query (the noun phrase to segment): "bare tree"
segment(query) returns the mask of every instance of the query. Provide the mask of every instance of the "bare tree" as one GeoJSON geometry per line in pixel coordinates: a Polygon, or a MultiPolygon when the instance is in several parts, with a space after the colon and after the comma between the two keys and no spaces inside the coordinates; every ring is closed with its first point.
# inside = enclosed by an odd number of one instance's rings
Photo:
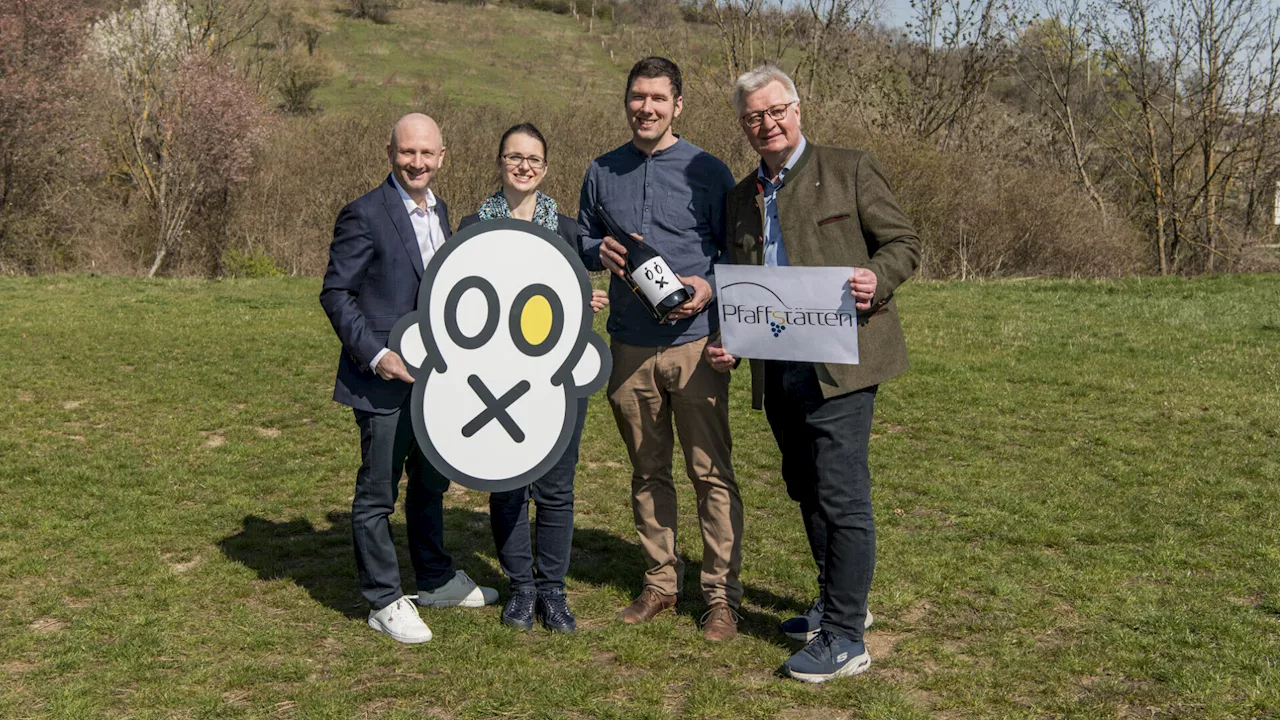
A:
{"type": "Polygon", "coordinates": [[[720,72],[726,84],[732,84],[740,74],[766,61],[778,62],[795,43],[797,21],[794,13],[786,9],[784,0],[710,0],[702,12],[718,30],[719,42],[720,72]]]}
{"type": "Polygon", "coordinates": [[[1054,135],[1064,147],[1070,171],[1107,222],[1107,205],[1093,178],[1095,157],[1099,148],[1098,134],[1100,121],[1108,100],[1095,53],[1090,45],[1092,28],[1082,0],[1044,0],[1042,20],[1025,29],[1018,43],[1018,56],[1012,67],[1022,86],[1029,90],[1050,118],[1056,131],[1054,135]]]}
{"type": "Polygon", "coordinates": [[[1223,249],[1227,242],[1219,210],[1232,185],[1236,155],[1246,148],[1247,134],[1233,131],[1252,110],[1249,106],[1255,79],[1254,65],[1271,38],[1260,37],[1267,25],[1256,0],[1185,0],[1189,15],[1189,48],[1193,61],[1188,86],[1188,108],[1195,118],[1200,180],[1193,194],[1193,206],[1199,208],[1197,245],[1203,257],[1202,267],[1211,272],[1217,268],[1219,260],[1227,257],[1223,249]]]}
{"type": "MultiPolygon", "coordinates": [[[[1248,243],[1252,240],[1261,216],[1266,217],[1264,208],[1273,210],[1277,184],[1280,180],[1280,132],[1277,123],[1280,112],[1280,15],[1272,15],[1264,23],[1258,57],[1251,71],[1246,116],[1242,124],[1249,139],[1249,147],[1242,172],[1246,202],[1242,222],[1243,242],[1248,243]]],[[[1269,234],[1274,231],[1274,224],[1263,219],[1269,234]]]]}
{"type": "Polygon", "coordinates": [[[1180,213],[1179,186],[1187,150],[1179,147],[1180,90],[1177,81],[1185,59],[1182,26],[1177,16],[1159,10],[1159,0],[1111,0],[1105,15],[1095,29],[1109,69],[1116,73],[1128,97],[1111,104],[1113,135],[1109,142],[1111,152],[1125,160],[1124,165],[1135,186],[1139,188],[1152,241],[1152,255],[1161,274],[1173,273],[1179,248],[1178,221],[1180,213]]]}
{"type": "Polygon", "coordinates": [[[835,86],[855,68],[851,52],[850,41],[867,28],[874,19],[877,6],[875,0],[807,0],[805,22],[800,28],[802,58],[796,69],[797,80],[806,88],[806,97],[818,99],[835,95],[835,86]]]}
{"type": "Polygon", "coordinates": [[[890,112],[889,127],[905,127],[912,136],[923,139],[936,139],[943,148],[955,140],[983,105],[990,82],[1001,71],[1011,54],[1008,39],[1017,18],[1005,0],[912,0],[913,18],[900,45],[895,59],[905,82],[895,82],[893,77],[885,78],[891,83],[884,86],[890,112]]]}

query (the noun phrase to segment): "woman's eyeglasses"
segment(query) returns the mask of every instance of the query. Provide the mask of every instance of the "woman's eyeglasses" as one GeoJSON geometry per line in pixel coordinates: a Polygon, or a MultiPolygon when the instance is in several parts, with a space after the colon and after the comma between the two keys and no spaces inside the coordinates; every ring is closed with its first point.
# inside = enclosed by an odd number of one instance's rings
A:
{"type": "Polygon", "coordinates": [[[514,168],[518,167],[523,163],[527,162],[530,168],[536,170],[542,169],[546,166],[546,162],[544,158],[539,156],[526,156],[513,153],[500,156],[502,160],[507,167],[514,168]]]}
{"type": "Polygon", "coordinates": [[[740,121],[749,129],[757,129],[763,124],[763,120],[766,114],[776,123],[778,123],[785,119],[791,106],[797,104],[798,100],[790,102],[774,105],[765,110],[748,113],[740,117],[740,121]]]}

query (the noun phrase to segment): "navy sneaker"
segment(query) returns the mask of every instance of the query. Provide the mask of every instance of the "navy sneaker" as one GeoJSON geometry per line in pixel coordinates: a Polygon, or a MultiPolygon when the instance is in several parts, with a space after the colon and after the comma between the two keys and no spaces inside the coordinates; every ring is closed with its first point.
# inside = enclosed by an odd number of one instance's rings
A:
{"type": "Polygon", "coordinates": [[[501,622],[505,625],[525,631],[531,630],[533,625],[536,595],[533,590],[514,591],[504,607],[501,617],[501,622]]]}
{"type": "MultiPolygon", "coordinates": [[[[821,623],[825,608],[821,595],[814,602],[810,609],[803,614],[787,619],[780,624],[781,631],[789,638],[807,643],[815,638],[821,628],[821,623]]],[[[874,621],[873,615],[868,608],[864,622],[864,630],[870,628],[874,621]]]]}
{"type": "Polygon", "coordinates": [[[553,632],[572,633],[576,632],[576,620],[569,608],[564,594],[559,591],[546,591],[537,593],[537,603],[536,612],[538,619],[546,629],[553,632]]]}
{"type": "Polygon", "coordinates": [[[821,627],[821,622],[824,612],[824,603],[820,594],[808,611],[801,615],[784,620],[780,626],[781,631],[789,638],[807,643],[817,635],[821,627]]]}
{"type": "Polygon", "coordinates": [[[814,639],[784,663],[783,668],[787,675],[795,679],[812,683],[820,683],[831,679],[859,674],[867,670],[870,665],[870,657],[862,641],[857,642],[823,628],[814,639]]]}

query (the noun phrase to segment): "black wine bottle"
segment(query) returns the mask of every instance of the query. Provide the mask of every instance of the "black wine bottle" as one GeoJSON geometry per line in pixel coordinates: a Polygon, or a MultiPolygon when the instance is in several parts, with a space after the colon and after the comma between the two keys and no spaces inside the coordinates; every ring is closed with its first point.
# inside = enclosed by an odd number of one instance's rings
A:
{"type": "Polygon", "coordinates": [[[608,235],[618,241],[626,250],[624,276],[633,292],[658,322],[665,322],[669,313],[691,298],[691,294],[680,281],[660,253],[646,243],[637,240],[619,226],[599,202],[595,204],[595,213],[605,226],[608,235]]]}

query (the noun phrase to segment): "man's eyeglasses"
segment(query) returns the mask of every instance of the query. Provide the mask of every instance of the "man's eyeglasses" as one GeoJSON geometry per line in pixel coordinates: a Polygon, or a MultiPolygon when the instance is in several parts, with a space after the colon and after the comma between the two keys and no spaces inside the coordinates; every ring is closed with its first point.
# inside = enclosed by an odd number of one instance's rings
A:
{"type": "Polygon", "coordinates": [[[765,110],[748,113],[740,117],[740,121],[749,129],[755,129],[760,127],[766,114],[777,124],[786,118],[791,106],[797,104],[798,100],[790,102],[774,105],[765,110]]]}
{"type": "Polygon", "coordinates": [[[527,162],[530,168],[535,170],[539,170],[544,168],[546,164],[545,158],[538,156],[525,156],[513,153],[500,156],[506,166],[512,168],[518,167],[523,163],[527,162]]]}

